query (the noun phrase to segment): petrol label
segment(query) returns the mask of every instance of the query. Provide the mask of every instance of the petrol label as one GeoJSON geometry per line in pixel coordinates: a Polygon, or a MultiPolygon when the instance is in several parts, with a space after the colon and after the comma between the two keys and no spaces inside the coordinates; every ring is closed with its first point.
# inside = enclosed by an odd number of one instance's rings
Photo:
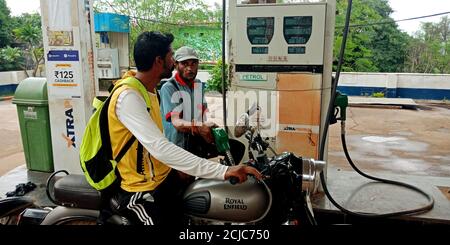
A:
{"type": "Polygon", "coordinates": [[[267,81],[267,74],[253,73],[248,73],[246,74],[240,74],[240,80],[243,81],[267,81]]]}

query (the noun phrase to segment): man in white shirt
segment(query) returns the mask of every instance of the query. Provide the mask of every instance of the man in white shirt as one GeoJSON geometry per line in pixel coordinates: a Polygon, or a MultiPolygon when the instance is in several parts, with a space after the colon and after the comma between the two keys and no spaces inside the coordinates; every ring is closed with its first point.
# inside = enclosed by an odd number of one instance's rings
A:
{"type": "Polygon", "coordinates": [[[162,34],[158,32],[144,32],[138,36],[134,49],[134,59],[138,71],[134,74],[128,73],[123,79],[134,79],[140,82],[132,81],[139,86],[121,86],[112,94],[108,112],[109,129],[113,156],[117,156],[124,144],[133,136],[137,139],[117,164],[117,169],[121,178],[120,189],[115,198],[119,204],[119,212],[125,215],[134,223],[166,225],[181,223],[182,214],[182,194],[185,187],[177,171],[203,178],[225,180],[235,176],[241,182],[245,181],[248,175],[254,175],[257,179],[261,179],[261,174],[254,168],[243,165],[229,167],[197,157],[168,141],[162,133],[162,122],[155,88],[161,79],[170,78],[174,65],[172,45],[173,38],[171,34],[162,34]]]}

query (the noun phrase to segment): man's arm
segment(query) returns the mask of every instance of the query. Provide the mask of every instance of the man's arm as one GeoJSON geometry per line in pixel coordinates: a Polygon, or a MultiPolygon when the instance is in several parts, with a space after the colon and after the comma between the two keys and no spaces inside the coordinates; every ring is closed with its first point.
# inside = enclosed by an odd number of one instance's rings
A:
{"type": "Polygon", "coordinates": [[[134,90],[128,89],[120,94],[116,106],[116,113],[119,119],[130,131],[147,150],[150,154],[160,161],[175,169],[193,176],[197,176],[202,178],[215,179],[227,179],[233,176],[239,178],[241,182],[247,178],[247,174],[255,175],[260,180],[261,174],[251,167],[242,165],[229,167],[198,157],[190,153],[170,142],[165,138],[151,118],[146,110],[146,105],[144,99],[134,90]]]}
{"type": "Polygon", "coordinates": [[[193,122],[186,121],[184,120],[179,118],[179,115],[171,115],[171,120],[172,124],[177,131],[185,133],[189,133],[193,132],[192,123],[193,122]]]}
{"type": "Polygon", "coordinates": [[[205,141],[209,143],[213,143],[214,142],[214,138],[211,131],[212,127],[213,128],[218,126],[214,123],[212,122],[205,122],[203,123],[194,121],[190,122],[180,119],[177,115],[173,115],[171,119],[174,127],[177,131],[186,133],[190,133],[193,135],[198,135],[202,137],[205,141]]]}
{"type": "MultiPolygon", "coordinates": [[[[193,121],[186,121],[181,118],[181,111],[176,109],[177,106],[179,106],[179,103],[172,103],[172,97],[174,93],[178,93],[174,86],[169,82],[164,85],[161,89],[161,99],[163,120],[166,120],[166,123],[172,123],[173,126],[178,132],[189,133],[202,136],[208,143],[213,143],[214,139],[211,133],[211,127],[216,127],[215,123],[205,123],[193,121]]],[[[175,95],[177,99],[179,100],[179,96],[175,95]]]]}

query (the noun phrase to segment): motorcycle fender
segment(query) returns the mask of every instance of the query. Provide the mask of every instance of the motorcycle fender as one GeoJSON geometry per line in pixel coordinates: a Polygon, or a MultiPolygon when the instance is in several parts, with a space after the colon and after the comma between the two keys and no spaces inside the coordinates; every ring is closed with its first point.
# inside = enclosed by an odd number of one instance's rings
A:
{"type": "Polygon", "coordinates": [[[100,212],[98,210],[71,208],[60,206],[58,206],[52,210],[45,218],[42,222],[41,225],[54,225],[61,224],[67,221],[75,219],[81,219],[96,220],[98,217],[100,212]]]}
{"type": "Polygon", "coordinates": [[[0,199],[0,218],[5,217],[12,214],[17,212],[34,206],[34,202],[31,198],[27,197],[8,197],[10,198],[0,199]]]}

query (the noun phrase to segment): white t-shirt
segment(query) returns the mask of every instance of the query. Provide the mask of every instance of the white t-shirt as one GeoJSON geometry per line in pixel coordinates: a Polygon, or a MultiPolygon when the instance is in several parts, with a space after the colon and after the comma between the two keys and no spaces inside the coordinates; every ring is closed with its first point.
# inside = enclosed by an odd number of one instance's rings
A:
{"type": "Polygon", "coordinates": [[[228,167],[221,164],[198,157],[186,151],[167,140],[150,116],[146,109],[147,107],[144,99],[137,91],[130,89],[125,89],[119,96],[116,105],[116,113],[119,120],[137,139],[150,154],[161,162],[172,168],[193,176],[210,179],[216,179],[223,180],[228,167]]]}

